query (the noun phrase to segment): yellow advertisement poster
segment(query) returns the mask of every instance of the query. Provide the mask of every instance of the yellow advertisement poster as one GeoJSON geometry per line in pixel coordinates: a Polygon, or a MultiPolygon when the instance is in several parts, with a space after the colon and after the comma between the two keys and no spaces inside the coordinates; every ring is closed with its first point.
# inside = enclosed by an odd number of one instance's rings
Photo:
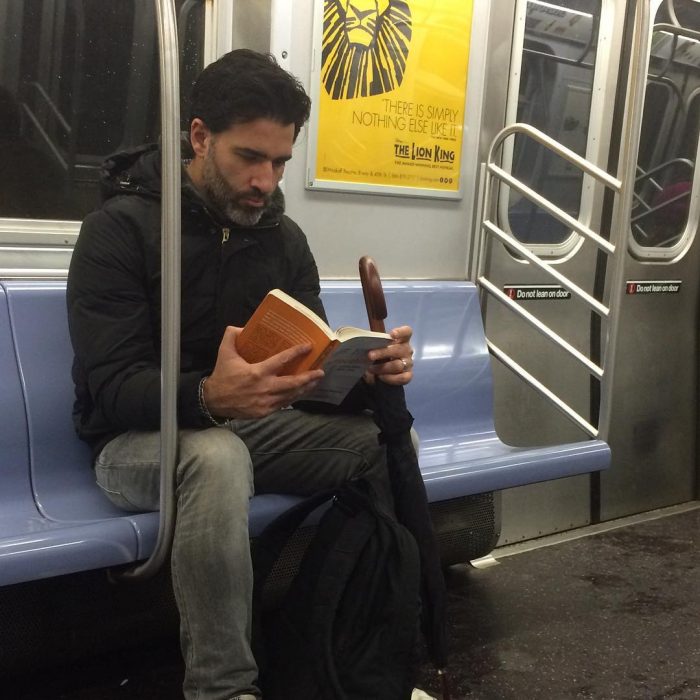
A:
{"type": "Polygon", "coordinates": [[[314,188],[458,198],[460,191],[460,170],[472,11],[472,0],[317,0],[316,49],[312,93],[314,100],[310,146],[308,186],[314,188]]]}

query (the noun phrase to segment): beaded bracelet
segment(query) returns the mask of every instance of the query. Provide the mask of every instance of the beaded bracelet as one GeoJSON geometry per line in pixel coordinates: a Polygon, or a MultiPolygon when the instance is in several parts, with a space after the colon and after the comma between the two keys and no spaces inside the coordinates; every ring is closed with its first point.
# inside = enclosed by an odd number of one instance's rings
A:
{"type": "Polygon", "coordinates": [[[212,425],[220,427],[225,425],[229,422],[228,419],[222,419],[220,420],[214,417],[207,408],[204,398],[204,385],[209,376],[205,376],[199,381],[198,392],[198,400],[200,412],[212,425]]]}

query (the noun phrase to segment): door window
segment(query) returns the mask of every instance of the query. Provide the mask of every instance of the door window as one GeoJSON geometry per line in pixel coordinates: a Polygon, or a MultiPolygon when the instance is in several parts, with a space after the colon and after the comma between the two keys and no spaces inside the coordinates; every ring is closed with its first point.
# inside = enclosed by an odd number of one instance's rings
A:
{"type": "MultiPolygon", "coordinates": [[[[530,124],[581,156],[586,156],[601,7],[601,0],[561,0],[555,3],[529,0],[526,4],[525,28],[518,88],[517,115],[511,115],[508,120],[530,124]]],[[[514,176],[574,218],[579,216],[581,205],[582,172],[529,137],[515,135],[510,171],[514,176]]],[[[529,245],[546,244],[556,247],[571,235],[570,229],[517,192],[509,191],[507,206],[508,227],[518,240],[529,245]]]]}
{"type": "Polygon", "coordinates": [[[698,135],[700,128],[700,3],[693,0],[670,0],[660,5],[655,18],[635,184],[634,199],[631,214],[631,230],[637,251],[646,257],[667,257],[677,255],[694,232],[688,225],[694,178],[698,155],[698,135]]]}

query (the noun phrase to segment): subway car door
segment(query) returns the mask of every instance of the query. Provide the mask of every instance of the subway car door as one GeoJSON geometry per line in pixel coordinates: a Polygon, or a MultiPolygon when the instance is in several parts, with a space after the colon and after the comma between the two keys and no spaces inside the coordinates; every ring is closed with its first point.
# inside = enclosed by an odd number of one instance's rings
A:
{"type": "MultiPolygon", "coordinates": [[[[674,95],[687,129],[678,137],[679,118],[669,114],[673,100],[661,101],[657,90],[647,91],[632,210],[623,230],[613,230],[611,194],[567,160],[524,133],[507,138],[498,154],[500,166],[562,211],[617,244],[616,255],[623,255],[625,290],[618,311],[617,360],[605,369],[611,377],[611,419],[608,436],[613,450],[613,466],[608,474],[577,477],[504,492],[502,544],[688,500],[694,497],[696,286],[691,273],[698,260],[691,244],[698,215],[681,209],[695,201],[686,175],[695,169],[698,136],[685,133],[697,125],[697,65],[688,57],[678,67],[679,56],[694,55],[697,40],[685,24],[698,13],[698,3],[676,0],[675,4],[653,2],[650,11],[654,29],[649,70],[657,72],[654,81],[674,95]],[[665,220],[666,232],[654,233],[665,220]]],[[[616,175],[629,63],[640,58],[632,55],[636,7],[606,0],[563,0],[556,4],[527,0],[514,3],[511,61],[505,123],[527,123],[599,168],[616,175]]],[[[494,285],[597,365],[605,327],[591,308],[510,247],[492,244],[482,265],[494,285]]],[[[501,187],[494,195],[499,226],[584,291],[605,302],[614,296],[605,286],[612,265],[599,248],[512,188],[501,187]]],[[[586,423],[597,424],[601,385],[594,373],[491,298],[483,305],[487,334],[542,383],[555,391],[586,423]]],[[[503,439],[514,444],[554,443],[582,439],[582,430],[500,363],[495,363],[497,428],[503,439]]],[[[488,83],[499,83],[494,66],[488,83]]],[[[509,19],[502,15],[492,23],[509,19]]]]}
{"type": "Polygon", "coordinates": [[[625,266],[625,292],[622,298],[609,439],[613,449],[613,468],[600,479],[600,517],[605,520],[688,501],[697,497],[697,451],[698,286],[700,251],[697,239],[700,181],[698,174],[698,132],[700,128],[700,3],[684,0],[653,4],[651,44],[633,204],[630,214],[629,251],[625,266]]]}

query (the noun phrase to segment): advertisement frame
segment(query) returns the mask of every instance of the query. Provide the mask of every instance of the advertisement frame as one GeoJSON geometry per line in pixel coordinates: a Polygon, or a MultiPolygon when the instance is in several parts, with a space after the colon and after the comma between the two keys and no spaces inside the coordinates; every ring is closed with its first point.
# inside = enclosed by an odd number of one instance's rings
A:
{"type": "MultiPolygon", "coordinates": [[[[466,51],[462,57],[464,61],[464,81],[460,88],[460,98],[458,102],[461,109],[461,119],[454,124],[459,137],[453,139],[458,151],[445,178],[456,179],[457,183],[453,186],[432,187],[419,184],[422,174],[427,166],[415,168],[409,174],[391,175],[401,179],[401,184],[394,185],[386,182],[372,181],[372,173],[367,172],[356,176],[356,170],[351,171],[356,178],[366,175],[365,181],[344,177],[345,163],[333,162],[327,169],[334,172],[330,176],[319,177],[318,168],[326,166],[326,161],[320,162],[319,147],[320,132],[325,118],[322,107],[323,95],[322,61],[323,53],[324,9],[327,0],[314,0],[313,45],[311,68],[311,90],[312,108],[307,130],[307,162],[305,188],[314,191],[327,191],[458,200],[465,196],[461,165],[465,147],[467,99],[467,75],[470,58],[471,30],[474,10],[472,1],[467,1],[469,21],[469,30],[466,37],[466,51]]],[[[404,149],[406,161],[414,155],[416,143],[393,147],[404,149]]],[[[428,146],[424,151],[433,158],[433,150],[428,146]]],[[[399,95],[407,89],[402,86],[395,90],[399,95]]],[[[355,142],[361,141],[356,133],[352,133],[355,142]]],[[[431,27],[422,31],[438,32],[431,27]]],[[[389,176],[385,173],[381,173],[384,180],[389,176]]],[[[443,166],[437,164],[430,167],[438,168],[443,166]]],[[[393,162],[399,164],[398,155],[393,162]]]]}

